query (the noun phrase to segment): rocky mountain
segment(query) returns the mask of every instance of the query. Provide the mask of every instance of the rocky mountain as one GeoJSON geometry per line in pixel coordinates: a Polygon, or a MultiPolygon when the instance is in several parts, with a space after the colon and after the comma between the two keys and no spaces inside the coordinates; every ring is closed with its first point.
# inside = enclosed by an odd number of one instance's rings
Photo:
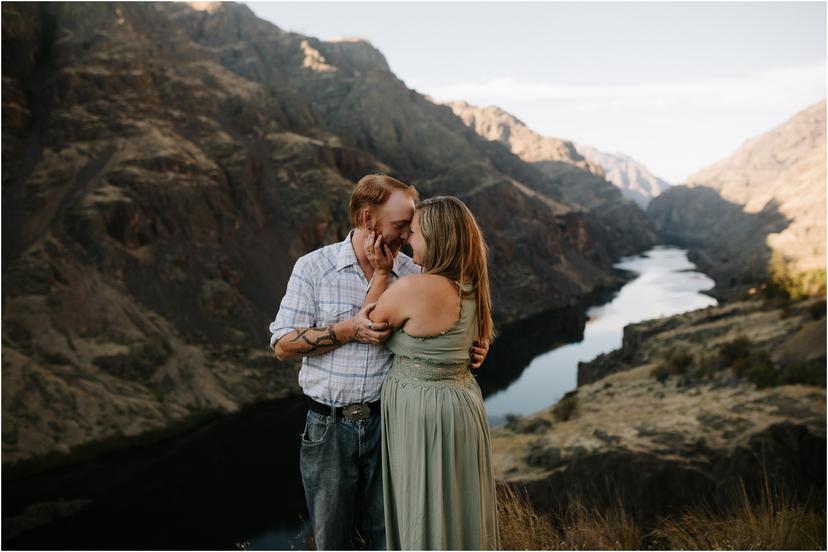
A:
{"type": "Polygon", "coordinates": [[[386,172],[416,185],[423,195],[456,194],[477,214],[490,246],[495,309],[500,323],[571,304],[597,288],[619,282],[610,269],[615,258],[651,246],[652,234],[639,223],[623,234],[607,209],[588,209],[567,199],[565,178],[554,178],[516,156],[504,145],[481,138],[450,111],[408,88],[391,72],[382,54],[364,40],[323,41],[282,30],[237,4],[129,3],[3,3],[2,282],[2,440],[4,465],[36,457],[45,464],[73,455],[90,454],[296,390],[296,363],[279,364],[267,348],[267,324],[275,314],[296,257],[348,234],[347,199],[354,182],[367,172],[386,172]]]}
{"type": "Polygon", "coordinates": [[[731,156],[691,176],[686,185],[673,187],[649,204],[648,213],[664,236],[675,242],[690,246],[696,263],[717,281],[717,294],[724,296],[740,291],[768,277],[770,270],[786,272],[808,292],[824,291],[826,252],[825,230],[826,172],[826,104],[824,100],[797,114],[779,127],[748,141],[731,156]]]}
{"type": "Polygon", "coordinates": [[[495,106],[473,106],[464,101],[456,101],[446,103],[464,123],[486,139],[500,142],[508,146],[511,151],[525,161],[532,163],[547,161],[555,161],[576,167],[597,176],[604,176],[604,171],[598,164],[590,162],[583,157],[572,142],[552,137],[543,136],[530,129],[526,124],[512,115],[495,106]]]}
{"type": "Polygon", "coordinates": [[[575,144],[575,148],[583,158],[602,168],[605,178],[619,188],[623,196],[637,203],[642,209],[646,209],[652,199],[660,194],[672,185],[668,182],[652,174],[644,165],[630,157],[621,153],[611,154],[600,151],[590,146],[575,144]]]}
{"type": "Polygon", "coordinates": [[[661,516],[676,515],[697,503],[727,505],[741,480],[752,497],[762,490],[761,470],[766,469],[771,483],[797,495],[802,504],[821,511],[825,500],[826,403],[825,378],[826,319],[824,299],[775,304],[756,299],[731,303],[626,326],[623,348],[579,365],[577,389],[567,394],[557,405],[493,430],[493,447],[498,477],[524,485],[539,510],[553,512],[569,496],[580,495],[603,507],[613,507],[618,499],[646,527],[653,527],[661,516]]]}
{"type": "Polygon", "coordinates": [[[555,191],[560,190],[565,201],[577,205],[605,222],[611,240],[622,241],[628,236],[638,243],[656,240],[656,235],[648,220],[641,216],[641,210],[630,201],[623,198],[621,193],[606,179],[601,166],[583,157],[572,142],[540,135],[529,128],[517,118],[495,106],[477,107],[462,101],[447,104],[462,121],[485,139],[503,144],[524,161],[530,163],[552,179],[555,191]]]}

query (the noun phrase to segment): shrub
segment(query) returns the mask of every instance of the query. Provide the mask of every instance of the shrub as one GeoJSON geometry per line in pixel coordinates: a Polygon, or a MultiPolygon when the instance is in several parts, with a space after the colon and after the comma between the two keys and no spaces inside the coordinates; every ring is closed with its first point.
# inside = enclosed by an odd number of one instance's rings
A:
{"type": "Polygon", "coordinates": [[[826,371],[824,358],[806,361],[799,361],[785,367],[779,375],[779,384],[795,384],[810,385],[822,387],[826,387],[826,371]]]}
{"type": "Polygon", "coordinates": [[[674,348],[669,350],[665,356],[665,361],[668,372],[672,375],[686,374],[688,370],[693,364],[695,359],[692,353],[683,348],[674,348]]]}
{"type": "Polygon", "coordinates": [[[769,278],[768,291],[771,296],[777,296],[786,297],[793,300],[798,300],[808,296],[824,295],[826,290],[826,269],[819,269],[797,272],[792,272],[784,256],[774,251],[769,266],[769,278]]]}
{"type": "Polygon", "coordinates": [[[552,426],[551,422],[545,418],[539,417],[533,417],[522,422],[518,427],[518,431],[522,433],[543,433],[552,426]]]}
{"type": "Polygon", "coordinates": [[[111,355],[93,358],[93,363],[106,372],[120,378],[139,381],[146,381],[150,379],[157,367],[165,363],[171,354],[172,350],[167,340],[155,339],[131,346],[127,354],[111,355]]]}
{"type": "Polygon", "coordinates": [[[719,353],[720,365],[723,367],[731,366],[736,360],[748,357],[752,348],[752,344],[750,340],[744,336],[740,336],[735,339],[720,346],[719,353]]]}
{"type": "Polygon", "coordinates": [[[747,368],[744,374],[745,378],[756,385],[759,389],[778,385],[780,372],[774,366],[767,352],[763,351],[758,351],[751,354],[747,361],[747,368]]]}
{"type": "Polygon", "coordinates": [[[558,421],[566,421],[571,418],[577,407],[577,391],[570,391],[564,395],[564,396],[552,409],[553,414],[558,421]]]}
{"type": "Polygon", "coordinates": [[[654,377],[658,382],[662,383],[667,380],[670,375],[686,375],[695,362],[695,356],[683,347],[673,347],[666,351],[662,356],[662,361],[654,366],[650,373],[651,377],[654,377]]]}
{"type": "Polygon", "coordinates": [[[654,377],[659,383],[663,383],[669,377],[670,373],[668,369],[665,364],[659,363],[654,366],[650,372],[651,377],[654,377]]]}
{"type": "Polygon", "coordinates": [[[818,320],[826,315],[826,300],[820,300],[808,307],[808,311],[813,320],[818,320]]]}
{"type": "Polygon", "coordinates": [[[522,418],[520,415],[510,413],[505,415],[505,428],[511,431],[518,432],[518,427],[520,422],[522,418]]]}

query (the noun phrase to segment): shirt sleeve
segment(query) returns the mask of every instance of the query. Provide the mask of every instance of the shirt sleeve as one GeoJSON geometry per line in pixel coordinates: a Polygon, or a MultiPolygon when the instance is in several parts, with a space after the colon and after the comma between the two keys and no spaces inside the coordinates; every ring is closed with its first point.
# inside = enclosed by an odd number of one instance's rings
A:
{"type": "Polygon", "coordinates": [[[315,323],[315,305],[313,280],[310,276],[309,264],[304,257],[297,260],[288,282],[286,291],[275,319],[268,327],[271,333],[270,344],[271,349],[280,338],[298,328],[314,327],[315,323]]]}

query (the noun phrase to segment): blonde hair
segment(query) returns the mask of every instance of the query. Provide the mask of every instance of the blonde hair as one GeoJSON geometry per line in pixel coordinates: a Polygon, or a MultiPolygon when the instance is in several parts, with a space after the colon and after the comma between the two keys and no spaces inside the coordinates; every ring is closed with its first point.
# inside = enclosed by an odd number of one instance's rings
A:
{"type": "Polygon", "coordinates": [[[424,200],[417,205],[416,210],[419,214],[419,227],[426,246],[422,262],[423,272],[442,275],[454,281],[471,284],[476,297],[476,316],[478,327],[478,338],[491,342],[495,335],[491,312],[491,297],[487,264],[487,247],[481,231],[474,216],[465,204],[456,197],[448,196],[440,196],[424,200]]]}
{"type": "Polygon", "coordinates": [[[379,174],[371,174],[363,177],[359,180],[351,195],[349,209],[352,228],[357,228],[361,225],[360,215],[364,208],[368,208],[372,210],[384,204],[394,190],[401,190],[405,192],[416,202],[419,198],[416,188],[391,177],[379,174]]]}

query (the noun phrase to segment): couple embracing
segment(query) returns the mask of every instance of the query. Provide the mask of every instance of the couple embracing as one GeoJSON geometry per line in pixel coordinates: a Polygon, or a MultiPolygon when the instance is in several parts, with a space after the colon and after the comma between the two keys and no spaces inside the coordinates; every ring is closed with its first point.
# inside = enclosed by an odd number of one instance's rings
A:
{"type": "Polygon", "coordinates": [[[352,549],[355,528],[370,549],[495,549],[499,547],[494,478],[489,431],[482,396],[470,369],[478,368],[486,356],[493,333],[485,241],[471,211],[455,197],[436,197],[419,202],[415,188],[385,175],[367,175],[357,183],[350,200],[351,231],[344,241],[315,250],[297,260],[277,315],[270,325],[272,348],[279,359],[303,357],[299,380],[310,407],[301,440],[300,467],[317,549],[352,549]],[[399,251],[405,242],[412,246],[413,259],[399,251]]]}

